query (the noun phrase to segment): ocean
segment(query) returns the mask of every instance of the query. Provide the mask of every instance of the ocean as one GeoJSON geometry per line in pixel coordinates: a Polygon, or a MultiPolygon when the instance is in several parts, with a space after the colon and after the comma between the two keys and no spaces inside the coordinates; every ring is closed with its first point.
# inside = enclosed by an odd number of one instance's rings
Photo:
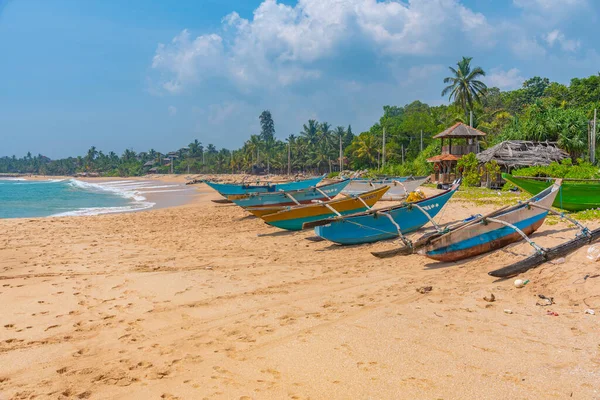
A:
{"type": "Polygon", "coordinates": [[[89,183],[75,179],[32,181],[18,178],[0,178],[0,218],[92,215],[121,212],[128,212],[151,208],[154,204],[146,199],[143,195],[150,189],[162,188],[166,186],[157,186],[157,182],[123,181],[115,181],[96,183],[89,183]]]}

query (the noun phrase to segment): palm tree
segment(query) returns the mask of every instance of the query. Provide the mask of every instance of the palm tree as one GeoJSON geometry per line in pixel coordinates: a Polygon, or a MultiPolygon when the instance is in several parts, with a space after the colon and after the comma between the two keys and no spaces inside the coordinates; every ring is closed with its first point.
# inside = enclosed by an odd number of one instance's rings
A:
{"type": "Polygon", "coordinates": [[[358,158],[365,162],[370,166],[374,165],[378,155],[378,146],[373,136],[366,133],[364,133],[358,136],[357,149],[355,150],[353,155],[358,158]]]}
{"type": "Polygon", "coordinates": [[[308,121],[308,127],[305,123],[303,126],[303,130],[304,131],[300,132],[301,136],[305,138],[310,145],[314,145],[317,142],[318,138],[319,125],[317,121],[312,119],[308,121]]]}
{"type": "Polygon", "coordinates": [[[473,57],[464,57],[457,64],[458,69],[449,68],[453,75],[444,79],[444,83],[451,84],[443,89],[441,95],[444,96],[449,93],[449,99],[462,107],[467,117],[468,112],[473,109],[473,101],[480,102],[482,97],[486,94],[487,87],[484,83],[477,79],[486,75],[484,71],[481,67],[476,67],[472,69],[470,63],[473,57]]]}

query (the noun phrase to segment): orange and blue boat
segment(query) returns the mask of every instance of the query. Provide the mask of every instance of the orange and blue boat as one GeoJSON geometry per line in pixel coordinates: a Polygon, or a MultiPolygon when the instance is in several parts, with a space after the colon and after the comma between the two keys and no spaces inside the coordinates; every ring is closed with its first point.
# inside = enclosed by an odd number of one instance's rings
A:
{"type": "Polygon", "coordinates": [[[421,253],[435,260],[445,262],[456,261],[468,258],[499,249],[519,240],[526,239],[537,251],[542,252],[541,248],[529,240],[528,236],[537,230],[543,223],[560,190],[562,181],[558,178],[552,185],[527,201],[518,204],[507,209],[505,208],[445,234],[433,240],[421,253]]]}
{"type": "Polygon", "coordinates": [[[356,196],[348,196],[344,198],[304,205],[285,207],[274,212],[269,213],[273,208],[264,208],[246,209],[262,219],[268,224],[286,230],[302,230],[304,223],[318,221],[337,216],[341,216],[364,211],[372,207],[389,190],[389,186],[385,186],[356,196]]]}

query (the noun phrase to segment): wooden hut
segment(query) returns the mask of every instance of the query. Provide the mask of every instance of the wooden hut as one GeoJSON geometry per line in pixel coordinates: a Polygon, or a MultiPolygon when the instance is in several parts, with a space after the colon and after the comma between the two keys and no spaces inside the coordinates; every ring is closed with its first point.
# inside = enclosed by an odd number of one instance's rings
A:
{"type": "Polygon", "coordinates": [[[455,180],[458,175],[456,169],[457,161],[464,155],[471,153],[479,153],[479,138],[486,136],[486,134],[461,122],[460,122],[433,137],[435,139],[441,139],[442,149],[440,155],[429,158],[427,161],[433,163],[435,172],[431,180],[440,184],[445,184],[450,183],[455,180]]]}
{"type": "Polygon", "coordinates": [[[539,142],[515,140],[502,142],[478,154],[477,159],[482,171],[482,183],[489,187],[501,186],[505,183],[502,179],[500,173],[496,176],[490,176],[484,169],[485,164],[495,161],[500,166],[500,172],[505,172],[510,173],[512,169],[533,166],[547,166],[554,162],[560,162],[565,159],[570,157],[568,153],[557,147],[556,143],[552,142],[539,142]]]}

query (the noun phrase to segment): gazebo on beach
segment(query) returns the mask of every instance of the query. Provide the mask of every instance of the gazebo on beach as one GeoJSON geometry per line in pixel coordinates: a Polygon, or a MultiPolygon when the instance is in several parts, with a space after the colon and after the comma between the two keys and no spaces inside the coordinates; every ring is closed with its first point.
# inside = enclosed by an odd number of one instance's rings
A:
{"type": "Polygon", "coordinates": [[[442,143],[442,150],[440,155],[429,158],[427,161],[433,163],[435,172],[431,180],[440,184],[450,183],[456,179],[457,175],[456,166],[459,159],[464,155],[471,153],[479,153],[479,138],[487,135],[483,132],[471,127],[461,122],[459,122],[433,137],[435,139],[441,139],[442,143]],[[443,144],[446,139],[448,144],[443,144]]]}

